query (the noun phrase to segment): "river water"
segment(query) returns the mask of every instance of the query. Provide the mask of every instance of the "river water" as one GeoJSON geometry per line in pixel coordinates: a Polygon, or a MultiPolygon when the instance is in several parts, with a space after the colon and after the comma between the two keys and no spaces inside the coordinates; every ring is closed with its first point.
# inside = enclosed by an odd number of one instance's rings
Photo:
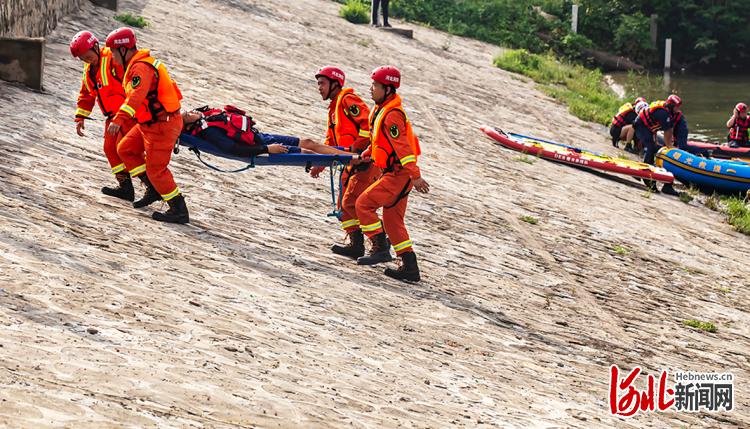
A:
{"type": "Polygon", "coordinates": [[[739,102],[744,102],[750,105],[750,74],[740,75],[701,75],[673,73],[666,77],[659,76],[646,79],[629,79],[627,73],[614,73],[612,76],[616,83],[631,88],[635,87],[639,88],[638,93],[646,97],[649,101],[665,99],[671,92],[679,95],[683,101],[683,111],[688,121],[691,139],[715,142],[725,142],[727,134],[726,122],[731,115],[735,105],[739,102]]]}

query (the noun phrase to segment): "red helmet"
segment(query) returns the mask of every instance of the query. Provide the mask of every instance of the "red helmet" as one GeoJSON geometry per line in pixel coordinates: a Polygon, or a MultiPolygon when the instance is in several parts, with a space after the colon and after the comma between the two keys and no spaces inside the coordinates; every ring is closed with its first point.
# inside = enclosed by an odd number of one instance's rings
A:
{"type": "Polygon", "coordinates": [[[318,70],[315,76],[317,80],[317,78],[322,76],[339,83],[339,85],[343,87],[345,82],[345,76],[344,72],[340,69],[336,67],[330,66],[325,66],[318,70]]]}
{"type": "Polygon", "coordinates": [[[113,49],[122,47],[129,48],[134,48],[136,45],[136,37],[134,31],[130,28],[126,27],[122,27],[111,32],[108,36],[106,40],[106,46],[113,49]]]}
{"type": "Polygon", "coordinates": [[[668,97],[666,101],[666,105],[671,105],[677,107],[681,106],[682,102],[679,96],[673,94],[668,97]]]}
{"type": "Polygon", "coordinates": [[[395,67],[391,66],[380,66],[373,71],[371,76],[372,80],[386,86],[392,85],[396,88],[400,87],[401,78],[401,74],[399,70],[395,67]]]}
{"type": "Polygon", "coordinates": [[[80,31],[71,39],[70,46],[70,50],[73,57],[79,57],[86,52],[91,49],[98,44],[98,40],[91,32],[87,31],[80,31]]]}
{"type": "Polygon", "coordinates": [[[748,108],[748,106],[744,103],[741,102],[737,104],[735,108],[738,112],[747,112],[748,108]]]}
{"type": "Polygon", "coordinates": [[[647,103],[647,100],[643,97],[640,97],[636,98],[633,104],[635,105],[641,102],[647,103]]]}

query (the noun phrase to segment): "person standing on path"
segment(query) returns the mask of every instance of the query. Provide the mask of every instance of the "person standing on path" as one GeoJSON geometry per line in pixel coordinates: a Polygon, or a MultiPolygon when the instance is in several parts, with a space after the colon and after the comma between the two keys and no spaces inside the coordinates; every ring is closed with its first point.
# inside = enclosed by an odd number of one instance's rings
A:
{"type": "Polygon", "coordinates": [[[372,0],[371,25],[376,27],[380,27],[381,25],[379,21],[379,8],[382,9],[383,21],[382,26],[387,27],[391,27],[388,21],[389,15],[389,0],[372,0]]]}

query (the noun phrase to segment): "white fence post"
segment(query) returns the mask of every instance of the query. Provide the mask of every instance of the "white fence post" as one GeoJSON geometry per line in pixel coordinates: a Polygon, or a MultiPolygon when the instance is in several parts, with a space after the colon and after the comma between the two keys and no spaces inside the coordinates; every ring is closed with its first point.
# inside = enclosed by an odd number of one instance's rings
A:
{"type": "Polygon", "coordinates": [[[671,59],[672,43],[672,39],[668,37],[665,41],[665,65],[664,67],[665,71],[669,71],[671,68],[671,59]]]}
{"type": "Polygon", "coordinates": [[[578,13],[579,7],[577,4],[573,4],[572,7],[572,14],[571,29],[573,33],[577,33],[578,21],[578,13]]]}

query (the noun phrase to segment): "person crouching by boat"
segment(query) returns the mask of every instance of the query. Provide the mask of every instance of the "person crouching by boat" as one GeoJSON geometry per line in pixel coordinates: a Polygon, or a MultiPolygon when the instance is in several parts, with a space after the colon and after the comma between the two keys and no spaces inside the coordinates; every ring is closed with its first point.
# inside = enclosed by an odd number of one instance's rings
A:
{"type": "MultiPolygon", "coordinates": [[[[657,147],[656,134],[659,130],[664,131],[664,141],[668,148],[673,146],[675,119],[682,120],[681,115],[681,107],[682,101],[677,95],[671,94],[666,101],[660,101],[652,102],[649,107],[644,109],[640,112],[633,125],[636,138],[644,147],[644,162],[653,166],[657,147]]],[[[665,194],[674,195],[679,195],[673,188],[671,184],[665,184],[662,189],[665,194]]],[[[657,191],[656,182],[652,180],[643,180],[651,191],[657,191]]]]}
{"type": "Polygon", "coordinates": [[[750,118],[748,115],[748,106],[744,103],[738,103],[735,108],[732,115],[727,123],[727,127],[729,130],[727,141],[730,147],[745,147],[749,146],[748,141],[748,129],[750,126],[750,118]]]}
{"type": "Polygon", "coordinates": [[[649,106],[644,98],[639,97],[632,104],[628,102],[620,106],[616,115],[612,119],[610,130],[610,135],[612,139],[612,145],[616,148],[621,140],[626,142],[626,151],[629,147],[634,137],[634,130],[632,125],[636,118],[640,108],[649,106]]]}
{"type": "Polygon", "coordinates": [[[190,111],[183,111],[182,115],[184,126],[182,132],[196,136],[210,142],[222,151],[235,156],[244,157],[252,157],[262,154],[298,153],[305,152],[324,154],[353,155],[347,152],[315,142],[310,139],[304,139],[294,136],[261,133],[254,127],[255,123],[252,118],[246,112],[228,104],[222,108],[211,108],[206,106],[190,111]]]}

